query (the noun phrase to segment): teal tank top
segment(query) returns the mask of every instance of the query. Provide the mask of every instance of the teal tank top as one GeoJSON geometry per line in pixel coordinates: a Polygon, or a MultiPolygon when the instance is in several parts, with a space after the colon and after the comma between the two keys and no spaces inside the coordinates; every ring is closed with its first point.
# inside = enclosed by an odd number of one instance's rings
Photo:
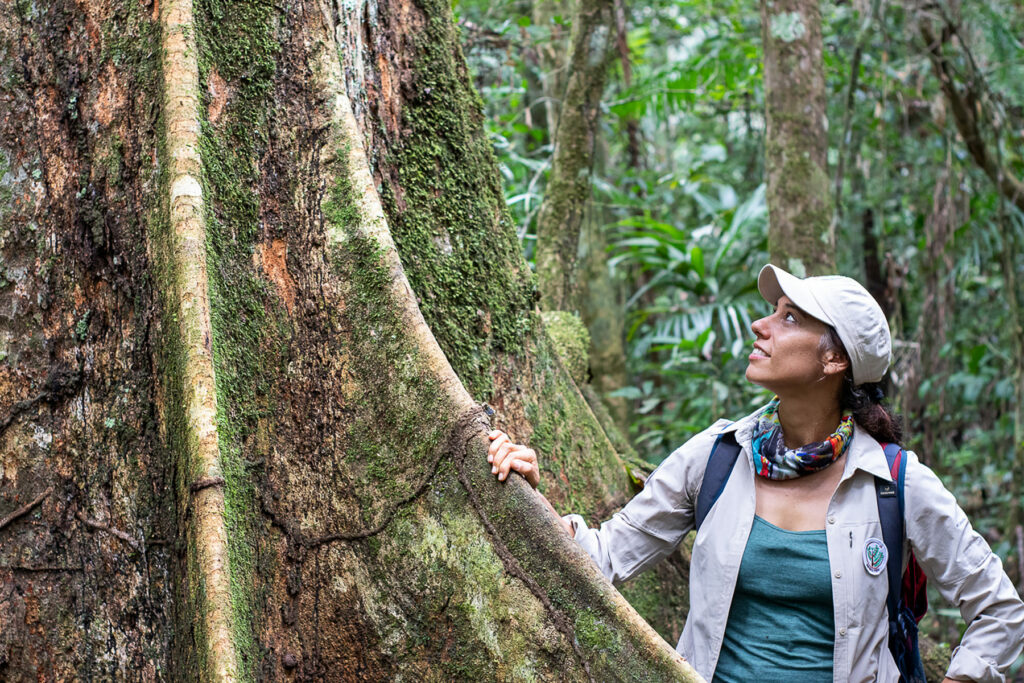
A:
{"type": "Polygon", "coordinates": [[[713,681],[717,683],[774,682],[811,683],[831,683],[833,676],[834,622],[832,589],[825,530],[795,532],[781,529],[756,516],[742,559],[723,643],[713,681]]]}

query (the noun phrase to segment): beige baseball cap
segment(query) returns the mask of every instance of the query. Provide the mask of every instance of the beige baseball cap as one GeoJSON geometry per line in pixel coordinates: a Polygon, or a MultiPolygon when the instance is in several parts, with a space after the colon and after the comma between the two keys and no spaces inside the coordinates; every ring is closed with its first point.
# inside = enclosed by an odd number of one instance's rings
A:
{"type": "Polygon", "coordinates": [[[758,288],[764,299],[774,306],[783,294],[803,311],[835,328],[850,358],[854,385],[881,381],[891,361],[891,333],[884,313],[872,295],[858,281],[842,276],[820,276],[801,279],[771,264],[763,267],[758,276],[758,288]]]}

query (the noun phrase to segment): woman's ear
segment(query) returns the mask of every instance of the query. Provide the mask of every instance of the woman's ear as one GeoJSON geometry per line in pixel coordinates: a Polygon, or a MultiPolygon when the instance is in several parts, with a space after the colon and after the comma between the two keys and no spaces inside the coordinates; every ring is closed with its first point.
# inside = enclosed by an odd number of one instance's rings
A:
{"type": "Polygon", "coordinates": [[[844,354],[833,349],[825,352],[822,358],[823,371],[826,376],[845,373],[850,366],[850,362],[844,354]]]}

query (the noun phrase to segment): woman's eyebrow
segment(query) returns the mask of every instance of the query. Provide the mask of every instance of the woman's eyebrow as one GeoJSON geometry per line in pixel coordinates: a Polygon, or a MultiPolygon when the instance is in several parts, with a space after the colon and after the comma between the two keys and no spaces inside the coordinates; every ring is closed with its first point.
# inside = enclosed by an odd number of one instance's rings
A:
{"type": "Polygon", "coordinates": [[[791,303],[788,302],[781,304],[782,307],[798,314],[801,316],[807,316],[806,312],[791,303]]]}

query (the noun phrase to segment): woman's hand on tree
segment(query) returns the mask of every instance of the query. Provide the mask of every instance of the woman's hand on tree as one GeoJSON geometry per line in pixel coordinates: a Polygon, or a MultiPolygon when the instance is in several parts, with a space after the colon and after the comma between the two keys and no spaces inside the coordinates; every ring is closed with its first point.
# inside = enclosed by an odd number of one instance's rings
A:
{"type": "Polygon", "coordinates": [[[496,475],[499,481],[504,481],[511,471],[521,474],[534,489],[539,485],[540,475],[536,451],[523,445],[513,443],[507,434],[499,430],[494,430],[488,435],[491,440],[488,452],[488,461],[492,466],[492,474],[496,475]]]}
{"type": "MultiPolygon", "coordinates": [[[[522,475],[535,490],[540,482],[539,466],[536,452],[528,447],[513,443],[507,434],[499,430],[494,430],[488,435],[491,440],[488,452],[488,461],[492,466],[492,474],[496,475],[500,481],[504,481],[510,472],[515,471],[522,475]]],[[[547,499],[541,494],[537,492],[544,505],[550,509],[552,513],[558,520],[560,525],[570,537],[574,537],[575,532],[571,524],[563,518],[559,514],[547,499]]]]}

